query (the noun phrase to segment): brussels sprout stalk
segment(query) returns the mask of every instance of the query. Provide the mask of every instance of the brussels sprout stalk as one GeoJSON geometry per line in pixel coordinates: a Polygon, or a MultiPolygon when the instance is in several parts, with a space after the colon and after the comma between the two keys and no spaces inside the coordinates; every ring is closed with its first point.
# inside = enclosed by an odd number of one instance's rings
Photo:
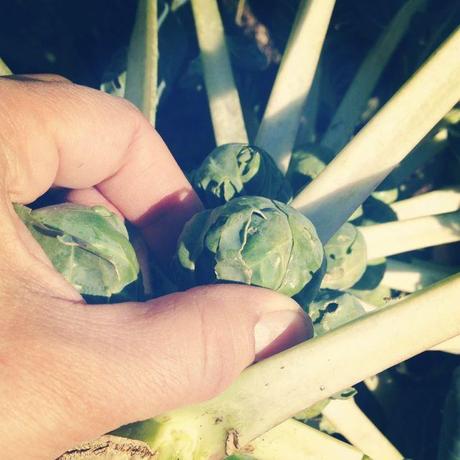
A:
{"type": "Polygon", "coordinates": [[[290,157],[297,133],[302,109],[312,84],[334,6],[336,0],[303,0],[300,5],[296,19],[264,114],[262,122],[255,140],[255,144],[269,152],[273,157],[281,171],[286,172],[288,167],[290,157]]]}
{"type": "Polygon", "coordinates": [[[460,187],[452,187],[421,194],[405,200],[397,201],[391,204],[391,208],[396,214],[399,220],[403,220],[452,212],[456,211],[460,209],[460,187]]]}
{"type": "Polygon", "coordinates": [[[387,439],[361,410],[356,403],[353,398],[343,400],[337,399],[332,401],[323,409],[322,413],[327,419],[337,430],[341,434],[350,442],[364,452],[374,460],[402,460],[404,457],[387,439]]]}
{"type": "Polygon", "coordinates": [[[207,402],[168,413],[151,423],[151,428],[143,437],[157,452],[159,458],[200,459],[219,458],[236,451],[254,439],[298,412],[334,394],[343,389],[453,337],[460,335],[460,314],[457,298],[460,287],[460,273],[424,290],[419,292],[395,304],[355,320],[323,336],[315,338],[258,363],[245,370],[236,382],[221,395],[207,402]]]}
{"type": "Polygon", "coordinates": [[[4,61],[0,58],[0,76],[12,75],[12,72],[4,61]]]}
{"type": "MultiPolygon", "coordinates": [[[[256,439],[242,449],[243,453],[247,451],[250,456],[259,460],[274,460],[287,459],[291,460],[324,459],[357,460],[365,460],[363,453],[355,447],[350,445],[311,427],[293,419],[289,419],[256,439]]],[[[385,460],[391,460],[390,456],[385,460]]]]}
{"type": "Polygon", "coordinates": [[[300,192],[292,204],[313,221],[323,242],[327,241],[377,186],[457,102],[460,98],[460,61],[457,57],[460,50],[460,28],[454,32],[415,74],[347,145],[315,180],[300,192]]]}
{"type": "Polygon", "coordinates": [[[216,143],[218,145],[234,142],[248,143],[248,139],[239,97],[234,80],[225,39],[223,27],[216,0],[193,0],[191,1],[203,66],[205,82],[216,143]]]}
{"type": "Polygon", "coordinates": [[[360,227],[359,228],[366,241],[368,258],[369,260],[432,246],[455,242],[460,240],[460,211],[432,216],[427,216],[418,218],[360,227]]]}
{"type": "MultiPolygon", "coordinates": [[[[460,335],[447,340],[440,343],[430,348],[428,351],[442,351],[447,353],[456,354],[460,354],[460,335]]],[[[361,302],[362,305],[366,312],[372,312],[378,309],[379,307],[367,303],[361,302]]],[[[446,276],[442,277],[445,278],[446,276]]]]}
{"type": "Polygon", "coordinates": [[[125,97],[138,107],[154,127],[155,124],[156,108],[158,100],[157,93],[158,63],[158,36],[157,13],[157,0],[140,0],[138,4],[136,18],[129,46],[127,64],[125,97]]]}
{"type": "Polygon", "coordinates": [[[382,284],[391,288],[404,292],[411,293],[435,283],[452,274],[460,270],[456,267],[441,265],[421,260],[411,259],[409,263],[390,258],[386,262],[386,269],[382,280],[382,284]]]}
{"type": "Polygon", "coordinates": [[[406,32],[411,20],[415,14],[426,7],[427,0],[410,0],[405,2],[386,28],[375,44],[370,50],[361,65],[340,104],[321,142],[326,147],[336,152],[343,148],[352,136],[354,129],[359,123],[364,108],[389,60],[406,32]]]}

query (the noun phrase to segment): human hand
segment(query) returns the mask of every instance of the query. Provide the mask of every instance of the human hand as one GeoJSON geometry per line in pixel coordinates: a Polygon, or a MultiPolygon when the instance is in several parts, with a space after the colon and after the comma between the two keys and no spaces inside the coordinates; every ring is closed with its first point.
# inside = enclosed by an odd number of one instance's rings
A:
{"type": "Polygon", "coordinates": [[[127,423],[147,418],[180,406],[210,398],[223,390],[246,367],[254,361],[311,336],[311,324],[294,301],[270,290],[238,285],[217,285],[197,288],[146,302],[87,307],[76,291],[55,270],[13,210],[11,202],[30,203],[53,186],[73,189],[67,198],[88,205],[103,204],[114,209],[141,228],[153,251],[161,258],[167,259],[184,222],[201,207],[199,201],[162,140],[140,113],[127,102],[53,76],[34,76],[20,79],[0,78],[0,261],[0,414],[0,458],[50,459],[82,441],[94,438],[127,423]]]}

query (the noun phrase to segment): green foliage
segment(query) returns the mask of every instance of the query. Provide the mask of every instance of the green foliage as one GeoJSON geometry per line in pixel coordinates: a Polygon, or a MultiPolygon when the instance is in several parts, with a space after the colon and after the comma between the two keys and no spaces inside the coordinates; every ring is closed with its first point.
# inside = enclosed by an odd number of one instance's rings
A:
{"type": "Polygon", "coordinates": [[[327,263],[326,273],[320,287],[328,289],[346,289],[352,287],[362,276],[366,269],[367,257],[366,244],[363,236],[355,226],[346,222],[325,246],[325,250],[327,263]]]}
{"type": "Polygon", "coordinates": [[[223,281],[239,282],[269,288],[290,296],[299,295],[302,301],[306,302],[315,296],[322,273],[323,248],[313,225],[309,220],[292,208],[282,203],[262,197],[239,197],[213,210],[206,210],[194,216],[186,225],[179,239],[175,265],[179,286],[186,287],[223,281]]]}
{"type": "Polygon", "coordinates": [[[458,460],[460,457],[460,367],[457,367],[453,375],[451,386],[444,405],[444,413],[440,437],[438,455],[438,460],[458,460]]]}
{"type": "Polygon", "coordinates": [[[366,312],[357,298],[351,294],[338,291],[326,290],[321,290],[316,298],[308,305],[308,312],[313,322],[315,334],[319,336],[324,334],[365,314],[366,312]]]}
{"type": "Polygon", "coordinates": [[[139,267],[135,252],[129,241],[128,233],[124,224],[118,216],[101,206],[88,207],[75,204],[68,203],[33,210],[21,205],[15,205],[16,212],[50,259],[56,269],[83,295],[108,298],[115,294],[121,293],[123,289],[138,279],[139,275],[139,267]]]}
{"type": "Polygon", "coordinates": [[[292,199],[292,189],[270,156],[260,148],[242,143],[232,143],[217,147],[206,157],[201,166],[190,174],[193,185],[206,207],[212,207],[221,205],[239,196],[250,195],[261,196],[287,203],[292,199]]]}

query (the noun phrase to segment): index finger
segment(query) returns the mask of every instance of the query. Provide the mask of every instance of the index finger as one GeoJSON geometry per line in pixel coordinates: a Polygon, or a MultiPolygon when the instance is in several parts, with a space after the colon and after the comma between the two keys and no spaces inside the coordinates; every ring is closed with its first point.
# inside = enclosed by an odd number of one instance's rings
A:
{"type": "Polygon", "coordinates": [[[7,190],[11,201],[27,203],[33,201],[53,185],[77,189],[95,186],[125,217],[145,230],[153,247],[167,252],[171,249],[185,221],[199,209],[201,205],[194,191],[161,138],[139,111],[126,101],[95,90],[61,81],[16,81],[12,79],[0,79],[0,135],[8,161],[7,190]]]}

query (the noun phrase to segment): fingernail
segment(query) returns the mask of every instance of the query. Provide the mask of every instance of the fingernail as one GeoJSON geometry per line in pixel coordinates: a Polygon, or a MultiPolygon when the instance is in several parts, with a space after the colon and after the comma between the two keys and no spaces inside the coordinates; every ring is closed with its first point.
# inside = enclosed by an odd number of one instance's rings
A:
{"type": "Polygon", "coordinates": [[[255,327],[254,333],[255,335],[255,344],[256,360],[259,360],[288,348],[309,338],[313,335],[312,323],[308,316],[301,310],[299,309],[295,311],[288,310],[269,312],[262,315],[255,327]]]}

